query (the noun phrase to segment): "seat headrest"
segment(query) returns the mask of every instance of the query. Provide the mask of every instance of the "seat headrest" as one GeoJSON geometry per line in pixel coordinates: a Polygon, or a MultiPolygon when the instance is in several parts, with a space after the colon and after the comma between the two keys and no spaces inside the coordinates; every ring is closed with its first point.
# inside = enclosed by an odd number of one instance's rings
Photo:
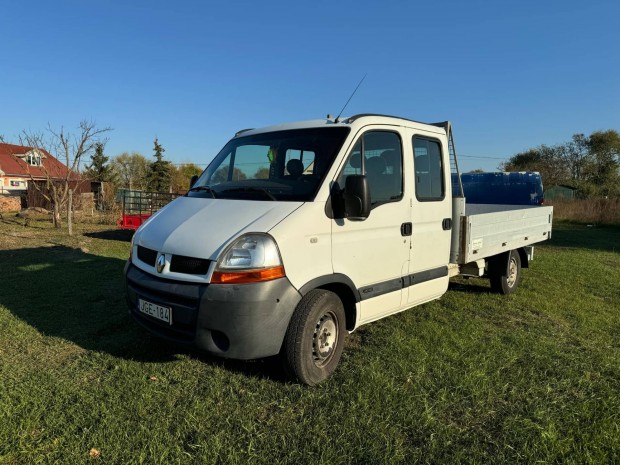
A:
{"type": "Polygon", "coordinates": [[[303,172],[304,168],[302,161],[298,159],[292,159],[287,162],[286,167],[287,170],[289,174],[296,177],[300,176],[303,172]]]}
{"type": "Polygon", "coordinates": [[[394,149],[389,149],[384,151],[383,151],[380,156],[386,163],[386,165],[391,166],[395,166],[400,165],[400,151],[398,151],[394,149]]]}
{"type": "Polygon", "coordinates": [[[370,157],[366,162],[366,171],[370,174],[383,174],[386,169],[386,164],[385,160],[378,156],[370,157]]]}

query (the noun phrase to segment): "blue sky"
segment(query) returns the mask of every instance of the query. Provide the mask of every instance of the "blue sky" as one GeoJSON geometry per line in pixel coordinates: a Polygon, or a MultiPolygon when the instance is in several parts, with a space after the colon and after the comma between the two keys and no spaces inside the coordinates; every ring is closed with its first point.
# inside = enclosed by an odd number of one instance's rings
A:
{"type": "Polygon", "coordinates": [[[1,10],[0,134],[12,142],[22,130],[40,131],[49,125],[73,129],[84,117],[113,128],[105,151],[109,155],[137,151],[150,158],[155,135],[166,150],[165,157],[173,162],[207,163],[238,129],[337,114],[363,75],[368,75],[344,115],[369,112],[390,114],[422,121],[453,121],[461,169],[495,169],[500,161],[530,147],[567,141],[573,133],[620,127],[620,2],[615,0],[419,2],[403,1],[257,2],[56,0],[5,3],[1,10]]]}

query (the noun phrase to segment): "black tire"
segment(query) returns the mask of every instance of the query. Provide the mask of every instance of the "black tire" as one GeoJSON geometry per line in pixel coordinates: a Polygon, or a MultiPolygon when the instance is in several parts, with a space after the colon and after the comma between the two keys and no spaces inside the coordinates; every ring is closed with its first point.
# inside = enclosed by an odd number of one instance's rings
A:
{"type": "Polygon", "coordinates": [[[290,377],[299,382],[313,386],[328,378],[335,370],[339,362],[343,349],[346,330],[345,312],[341,300],[335,293],[322,289],[316,289],[307,293],[298,304],[289,324],[285,337],[281,354],[286,370],[290,377]]]}
{"type": "Polygon", "coordinates": [[[508,263],[499,256],[491,258],[496,261],[489,264],[489,277],[492,291],[505,295],[513,293],[519,286],[521,279],[521,261],[520,256],[517,250],[513,250],[509,252],[508,263]]]}

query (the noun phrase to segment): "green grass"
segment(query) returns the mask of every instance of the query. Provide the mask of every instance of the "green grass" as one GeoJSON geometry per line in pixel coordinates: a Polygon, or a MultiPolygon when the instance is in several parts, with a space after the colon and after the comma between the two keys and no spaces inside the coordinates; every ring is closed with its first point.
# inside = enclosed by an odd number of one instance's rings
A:
{"type": "Polygon", "coordinates": [[[457,280],[441,299],[364,327],[349,336],[343,359],[334,377],[315,389],[285,382],[274,359],[249,362],[227,361],[181,350],[155,339],[130,320],[124,303],[122,269],[129,249],[128,236],[111,232],[102,226],[79,226],[71,239],[39,221],[28,227],[6,220],[0,226],[0,463],[121,463],[125,464],[308,463],[620,463],[620,229],[556,224],[551,243],[538,247],[532,267],[524,272],[522,287],[512,297],[489,294],[486,280],[457,280]],[[89,457],[91,447],[100,450],[100,458],[89,457]]]}

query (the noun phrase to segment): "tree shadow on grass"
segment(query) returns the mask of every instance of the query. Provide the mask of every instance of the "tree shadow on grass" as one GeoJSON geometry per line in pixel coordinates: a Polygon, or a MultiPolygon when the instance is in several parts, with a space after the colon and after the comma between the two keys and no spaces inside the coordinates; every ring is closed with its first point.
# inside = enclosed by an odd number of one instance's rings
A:
{"type": "MultiPolygon", "coordinates": [[[[29,219],[21,217],[18,217],[14,214],[10,214],[7,218],[7,214],[4,214],[0,221],[5,224],[10,225],[14,225],[23,226],[24,228],[39,229],[46,229],[45,226],[40,226],[42,225],[36,224],[41,220],[37,219],[29,219]]],[[[49,220],[48,223],[52,223],[49,220]]]]}
{"type": "Polygon", "coordinates": [[[266,377],[278,380],[282,379],[278,363],[271,359],[248,362],[226,360],[199,353],[188,348],[163,341],[149,333],[132,320],[126,304],[123,269],[125,260],[94,255],[79,250],[59,245],[57,246],[4,250],[0,250],[0,266],[3,271],[3,278],[0,287],[0,304],[10,310],[14,315],[46,336],[58,337],[72,342],[85,349],[103,352],[125,359],[150,362],[166,362],[176,360],[178,354],[185,354],[224,368],[257,377],[266,377]]]}
{"type": "Polygon", "coordinates": [[[113,229],[115,230],[109,230],[94,232],[83,233],[83,235],[91,238],[107,240],[113,240],[125,242],[130,242],[133,235],[135,231],[129,230],[113,229]]]}
{"type": "Polygon", "coordinates": [[[581,248],[611,252],[620,252],[620,227],[608,226],[598,226],[564,222],[557,222],[553,227],[551,240],[542,244],[552,246],[564,248],[581,248]]]}

